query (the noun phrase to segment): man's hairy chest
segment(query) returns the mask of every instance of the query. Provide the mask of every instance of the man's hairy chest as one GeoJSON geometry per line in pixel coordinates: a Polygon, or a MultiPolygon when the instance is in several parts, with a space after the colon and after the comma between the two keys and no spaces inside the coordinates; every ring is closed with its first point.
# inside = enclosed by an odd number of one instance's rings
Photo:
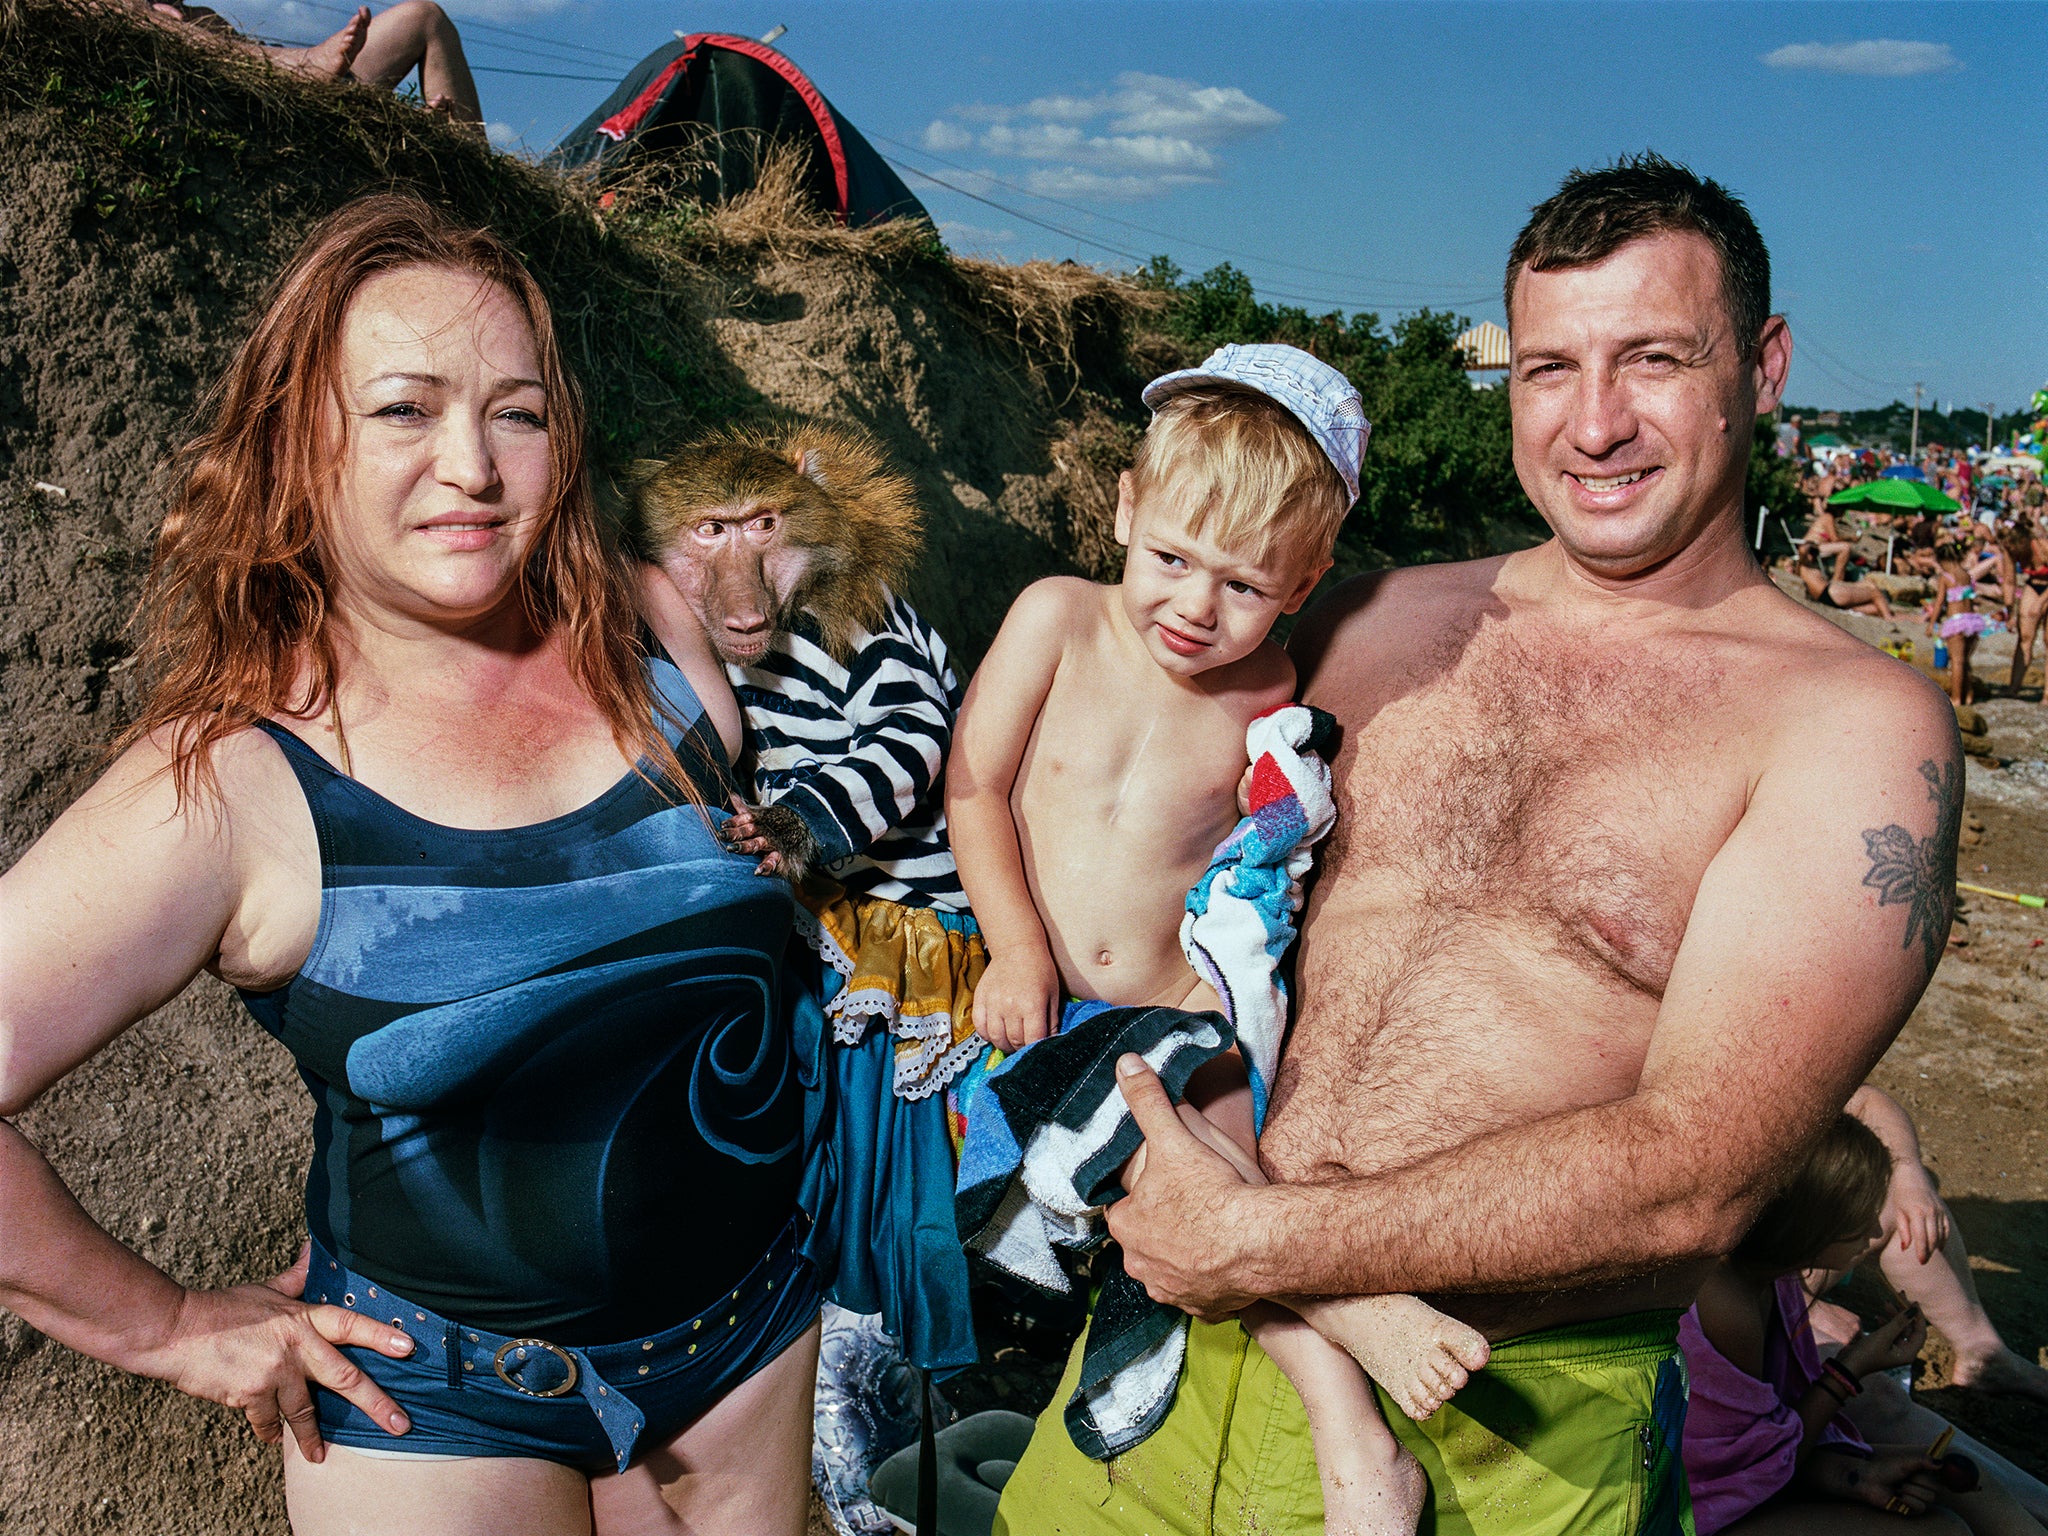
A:
{"type": "Polygon", "coordinates": [[[1555,649],[1507,635],[1474,646],[1438,681],[1388,703],[1348,733],[1336,765],[1339,820],[1322,860],[1322,881],[1336,897],[1348,883],[1391,892],[1427,911],[1497,925],[1654,997],[1662,992],[1702,873],[1739,818],[1746,784],[1745,756],[1722,720],[1722,682],[1709,667],[1650,662],[1642,657],[1555,649]]]}

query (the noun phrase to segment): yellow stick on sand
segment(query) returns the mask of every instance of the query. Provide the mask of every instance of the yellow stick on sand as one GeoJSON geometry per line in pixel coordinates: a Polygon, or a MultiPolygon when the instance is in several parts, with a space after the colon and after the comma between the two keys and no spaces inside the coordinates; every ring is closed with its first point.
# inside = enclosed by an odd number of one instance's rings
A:
{"type": "Polygon", "coordinates": [[[2036,909],[2048,909],[2048,899],[2041,896],[2022,893],[2015,893],[1998,890],[1958,881],[1958,889],[1981,895],[2012,901],[2023,906],[2036,909]]]}

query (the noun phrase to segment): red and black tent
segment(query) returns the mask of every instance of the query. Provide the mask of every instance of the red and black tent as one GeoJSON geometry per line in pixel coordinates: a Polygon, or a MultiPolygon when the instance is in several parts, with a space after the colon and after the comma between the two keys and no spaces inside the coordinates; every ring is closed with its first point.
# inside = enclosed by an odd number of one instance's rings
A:
{"type": "Polygon", "coordinates": [[[769,45],[740,36],[707,33],[686,36],[643,58],[605,102],[553,149],[547,160],[560,168],[593,166],[602,172],[621,166],[639,151],[689,146],[707,156],[697,192],[704,201],[724,200],[752,187],[764,145],[793,139],[809,147],[811,189],[820,205],[851,228],[903,217],[927,218],[926,210],[892,169],[792,61],[769,45]]]}

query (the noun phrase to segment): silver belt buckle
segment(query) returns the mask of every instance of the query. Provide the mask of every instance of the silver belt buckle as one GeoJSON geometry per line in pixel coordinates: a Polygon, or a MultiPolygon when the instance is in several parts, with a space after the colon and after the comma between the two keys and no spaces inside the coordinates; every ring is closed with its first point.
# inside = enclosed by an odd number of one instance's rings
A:
{"type": "Polygon", "coordinates": [[[525,1395],[546,1399],[560,1398],[575,1390],[580,1375],[576,1359],[562,1347],[540,1338],[523,1337],[509,1340],[498,1348],[493,1358],[493,1369],[501,1381],[525,1395]],[[562,1384],[548,1391],[536,1391],[524,1385],[507,1372],[505,1362],[507,1354],[516,1349],[540,1349],[552,1354],[562,1362],[567,1374],[562,1384]]]}

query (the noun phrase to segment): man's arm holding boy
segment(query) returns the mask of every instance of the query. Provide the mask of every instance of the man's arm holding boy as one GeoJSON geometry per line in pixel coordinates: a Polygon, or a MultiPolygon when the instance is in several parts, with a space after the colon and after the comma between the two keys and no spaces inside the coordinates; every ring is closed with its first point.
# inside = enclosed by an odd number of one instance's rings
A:
{"type": "Polygon", "coordinates": [[[1253,1189],[1189,1134],[1142,1063],[1124,1085],[1149,1142],[1145,1173],[1108,1215],[1130,1271],[1158,1299],[1214,1316],[1261,1295],[1374,1293],[1396,1290],[1515,1293],[1574,1289],[1627,1280],[1676,1261],[1701,1260],[1733,1245],[1791,1158],[1846,1101],[1902,1025],[1939,959],[1952,912],[1955,823],[1960,813],[1961,765],[1952,720],[1932,690],[1914,685],[1871,700],[1895,749],[1874,755],[1856,745],[1871,726],[1841,716],[1811,728],[1839,737],[1824,748],[1807,739],[1760,775],[1745,815],[1702,879],[1635,1094],[1490,1132],[1382,1176],[1253,1189]],[[1825,790],[1838,814],[1815,821],[1812,796],[1825,790]],[[1880,860],[1894,843],[1900,847],[1896,879],[1880,860]],[[1756,933],[1798,936],[1759,950],[1756,933]]]}

